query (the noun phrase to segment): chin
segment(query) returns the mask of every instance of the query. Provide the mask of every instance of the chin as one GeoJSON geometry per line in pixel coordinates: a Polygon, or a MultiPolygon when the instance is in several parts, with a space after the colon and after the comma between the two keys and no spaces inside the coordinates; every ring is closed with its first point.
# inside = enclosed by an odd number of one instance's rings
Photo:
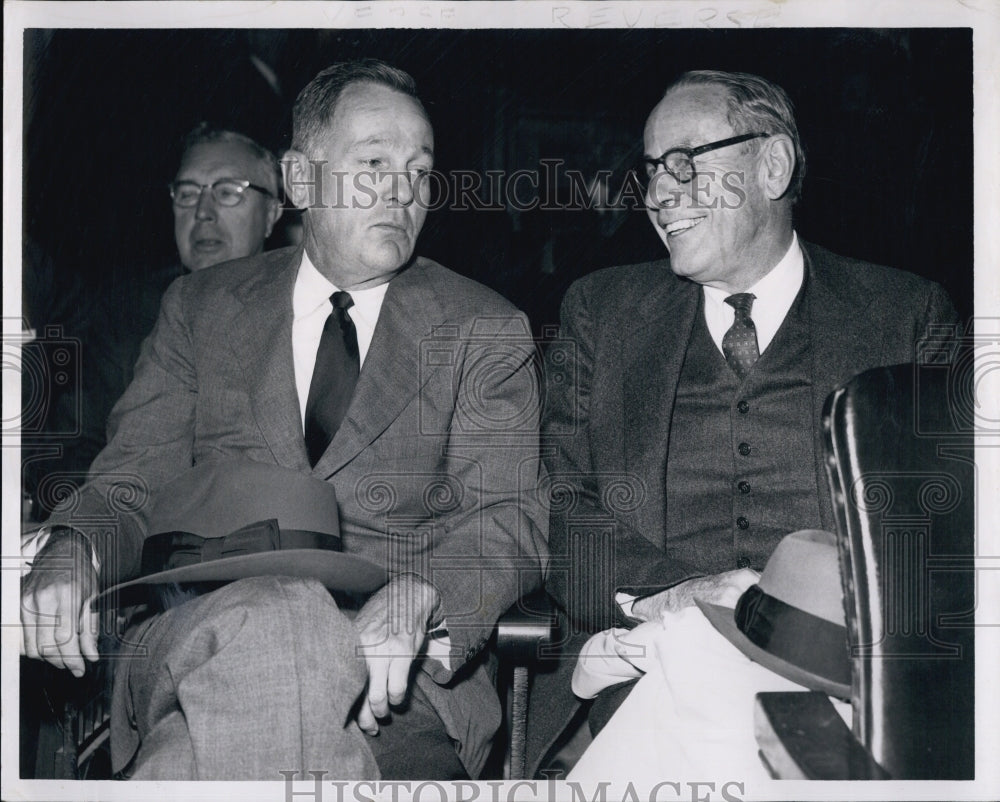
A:
{"type": "Polygon", "coordinates": [[[409,261],[413,253],[412,247],[408,248],[401,247],[396,243],[385,243],[373,253],[371,254],[370,263],[381,268],[386,272],[391,272],[399,269],[409,261]]]}
{"type": "Polygon", "coordinates": [[[670,265],[672,272],[681,277],[690,278],[697,272],[697,268],[689,264],[687,260],[682,259],[678,259],[671,253],[670,260],[670,265]]]}

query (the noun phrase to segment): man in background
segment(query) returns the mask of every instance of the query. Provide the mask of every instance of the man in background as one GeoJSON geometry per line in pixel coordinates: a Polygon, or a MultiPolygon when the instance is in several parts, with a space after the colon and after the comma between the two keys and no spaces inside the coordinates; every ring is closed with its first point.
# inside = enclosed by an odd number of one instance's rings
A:
{"type": "Polygon", "coordinates": [[[173,206],[175,239],[182,267],[189,271],[200,270],[222,262],[260,253],[281,214],[280,190],[281,172],[274,154],[248,137],[236,132],[213,128],[203,122],[186,136],[179,169],[170,189],[173,206]]]}
{"type": "Polygon", "coordinates": [[[280,198],[281,170],[275,155],[249,137],[235,131],[216,128],[203,121],[184,137],[179,168],[169,187],[174,221],[174,235],[179,261],[121,284],[105,283],[97,292],[97,302],[89,312],[87,325],[70,333],[80,333],[80,387],[56,397],[46,429],[65,434],[58,442],[63,453],[58,457],[28,460],[25,472],[26,489],[34,501],[34,515],[38,521],[47,517],[55,500],[46,491],[45,476],[60,474],[80,485],[91,462],[107,441],[107,419],[115,403],[131,381],[142,343],[154,326],[164,291],[177,277],[231,260],[261,253],[283,211],[280,198]]]}

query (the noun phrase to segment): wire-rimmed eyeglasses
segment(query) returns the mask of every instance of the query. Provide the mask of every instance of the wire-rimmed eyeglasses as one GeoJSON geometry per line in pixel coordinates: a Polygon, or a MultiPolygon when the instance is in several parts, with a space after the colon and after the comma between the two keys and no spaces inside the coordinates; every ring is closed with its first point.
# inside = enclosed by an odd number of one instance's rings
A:
{"type": "Polygon", "coordinates": [[[661,166],[669,174],[678,182],[684,184],[691,182],[696,174],[694,158],[705,153],[758,138],[771,136],[765,133],[748,133],[701,145],[694,148],[673,148],[667,151],[658,158],[643,157],[642,162],[644,170],[639,174],[647,186],[651,182],[661,166]]]}
{"type": "Polygon", "coordinates": [[[254,184],[247,180],[223,178],[209,184],[203,185],[193,181],[175,181],[169,184],[168,188],[174,205],[183,208],[189,208],[197,205],[204,190],[208,189],[211,193],[213,200],[219,205],[225,207],[233,207],[238,205],[242,202],[244,193],[247,189],[252,189],[274,199],[275,195],[266,188],[254,184]]]}

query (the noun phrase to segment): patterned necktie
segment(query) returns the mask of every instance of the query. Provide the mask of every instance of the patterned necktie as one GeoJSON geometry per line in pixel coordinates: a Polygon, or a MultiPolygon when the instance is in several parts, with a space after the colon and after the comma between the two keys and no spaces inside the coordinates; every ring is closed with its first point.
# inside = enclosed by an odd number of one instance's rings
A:
{"type": "Polygon", "coordinates": [[[738,293],[725,298],[725,302],[731,305],[735,311],[734,323],[723,337],[722,348],[728,364],[739,379],[743,379],[759,357],[759,353],[755,326],[749,314],[755,297],[752,293],[738,293]]]}
{"type": "Polygon", "coordinates": [[[305,420],[305,440],[311,466],[315,466],[333,438],[350,404],[359,374],[359,353],[356,329],[347,311],[354,303],[347,292],[336,292],[330,298],[333,308],[324,326],[318,349],[306,407],[305,420]]]}

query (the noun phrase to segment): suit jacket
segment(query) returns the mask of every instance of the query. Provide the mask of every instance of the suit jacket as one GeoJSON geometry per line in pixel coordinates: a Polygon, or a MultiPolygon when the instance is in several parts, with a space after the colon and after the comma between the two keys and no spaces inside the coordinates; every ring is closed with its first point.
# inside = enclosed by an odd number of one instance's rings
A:
{"type": "Polygon", "coordinates": [[[191,465],[209,460],[239,458],[279,464],[324,478],[337,489],[344,547],[398,571],[417,572],[437,587],[450,634],[452,671],[437,670],[428,692],[453,737],[463,744],[462,760],[475,776],[500,713],[495,694],[477,659],[499,616],[522,594],[541,583],[547,521],[535,491],[541,469],[538,453],[539,396],[534,349],[526,319],[499,295],[426,259],[417,258],[390,283],[351,405],[332,443],[313,469],[307,459],[292,360],[292,292],[302,251],[289,248],[242,259],[177,279],[164,296],[160,316],[137,362],[135,378],[113,411],[108,426],[114,437],[91,466],[89,481],[80,495],[51,519],[90,532],[102,565],[101,582],[106,586],[137,574],[150,493],[191,465]]]}
{"type": "MultiPolygon", "coordinates": [[[[583,278],[570,288],[562,305],[560,338],[546,355],[547,399],[542,428],[553,498],[550,539],[553,557],[547,588],[578,626],[593,631],[622,616],[613,596],[617,590],[647,595],[707,572],[700,565],[672,556],[671,533],[665,531],[666,491],[665,482],[673,406],[683,360],[699,308],[700,285],[674,276],[666,259],[658,262],[603,270],[583,278]],[[569,548],[573,531],[602,532],[607,569],[583,576],[569,548]]],[[[826,397],[839,383],[870,367],[914,361],[914,348],[932,323],[955,323],[955,311],[943,288],[914,275],[838,256],[804,242],[807,314],[812,338],[812,405],[816,482],[822,493],[820,508],[823,528],[834,531],[833,511],[822,457],[821,416],[826,397]]]]}

